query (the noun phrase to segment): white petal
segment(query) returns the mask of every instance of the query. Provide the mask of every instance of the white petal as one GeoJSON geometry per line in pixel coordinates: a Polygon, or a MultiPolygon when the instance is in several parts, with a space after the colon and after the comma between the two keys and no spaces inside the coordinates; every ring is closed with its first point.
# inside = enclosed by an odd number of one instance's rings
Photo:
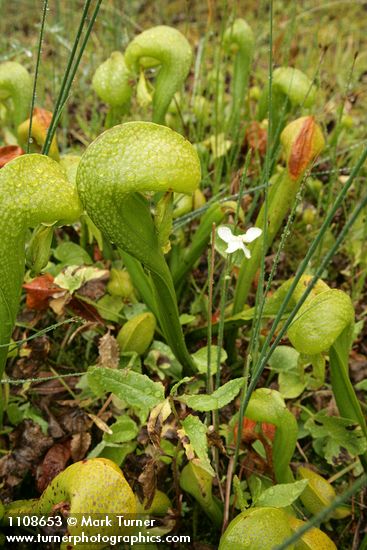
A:
{"type": "Polygon", "coordinates": [[[226,250],[226,253],[230,254],[238,250],[243,249],[244,245],[241,242],[233,240],[232,241],[228,243],[228,246],[226,250]]]}
{"type": "Polygon", "coordinates": [[[246,258],[249,259],[251,258],[251,254],[249,249],[245,246],[243,244],[243,251],[245,255],[246,258]]]}
{"type": "Polygon", "coordinates": [[[221,239],[225,242],[228,243],[233,239],[233,235],[231,230],[230,229],[230,228],[223,226],[219,226],[217,232],[220,238],[221,239]]]}
{"type": "Polygon", "coordinates": [[[256,227],[252,227],[251,229],[250,227],[242,237],[243,242],[250,243],[254,241],[256,239],[262,234],[262,229],[256,227]]]}

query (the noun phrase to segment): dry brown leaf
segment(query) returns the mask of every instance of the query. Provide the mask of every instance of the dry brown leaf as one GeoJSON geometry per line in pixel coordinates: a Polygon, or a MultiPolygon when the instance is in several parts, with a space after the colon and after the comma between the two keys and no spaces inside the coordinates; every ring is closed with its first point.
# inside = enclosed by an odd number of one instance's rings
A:
{"type": "Polygon", "coordinates": [[[100,338],[98,347],[99,355],[98,362],[102,367],[108,368],[117,369],[119,365],[120,350],[116,339],[108,331],[105,335],[100,338]]]}
{"type": "Polygon", "coordinates": [[[37,465],[44,454],[53,444],[53,439],[43,433],[39,425],[30,420],[26,420],[17,426],[10,436],[13,447],[12,451],[7,455],[0,459],[0,476],[3,492],[2,496],[8,496],[10,488],[16,486],[21,483],[29,470],[33,470],[37,465]]]}
{"type": "Polygon", "coordinates": [[[99,417],[91,413],[88,413],[88,415],[100,430],[110,435],[113,434],[113,433],[110,427],[99,417]]]}
{"type": "Polygon", "coordinates": [[[82,432],[84,433],[74,434],[72,437],[70,445],[71,455],[74,462],[78,462],[84,458],[90,446],[92,438],[89,432],[82,432]]]}
{"type": "Polygon", "coordinates": [[[26,304],[29,309],[44,310],[48,308],[50,298],[54,297],[60,293],[65,294],[64,290],[54,283],[54,279],[49,273],[37,277],[30,282],[23,285],[26,290],[26,304]]]}
{"type": "Polygon", "coordinates": [[[71,298],[71,296],[69,292],[65,290],[63,293],[54,298],[50,300],[49,305],[49,307],[53,310],[55,314],[59,316],[63,314],[65,306],[70,302],[71,298]]]}
{"type": "Polygon", "coordinates": [[[64,470],[71,456],[70,443],[68,440],[67,442],[54,444],[48,451],[45,456],[42,463],[37,471],[37,489],[41,494],[49,484],[60,472],[64,470]]]}
{"type": "Polygon", "coordinates": [[[16,145],[8,145],[10,146],[6,146],[0,147],[0,168],[4,167],[6,164],[15,158],[24,154],[24,150],[20,147],[16,145]]]}
{"type": "Polygon", "coordinates": [[[169,399],[167,399],[162,403],[161,403],[152,409],[148,421],[147,426],[149,437],[154,446],[160,447],[160,442],[163,424],[172,412],[170,404],[169,399]]]}
{"type": "Polygon", "coordinates": [[[157,486],[157,466],[155,458],[150,458],[144,466],[143,470],[138,479],[139,482],[142,486],[144,498],[145,506],[146,509],[150,508],[152,503],[157,486]]]}
{"type": "Polygon", "coordinates": [[[67,434],[74,434],[89,431],[92,424],[92,422],[87,413],[79,408],[65,407],[61,414],[58,418],[60,424],[67,434]]]}

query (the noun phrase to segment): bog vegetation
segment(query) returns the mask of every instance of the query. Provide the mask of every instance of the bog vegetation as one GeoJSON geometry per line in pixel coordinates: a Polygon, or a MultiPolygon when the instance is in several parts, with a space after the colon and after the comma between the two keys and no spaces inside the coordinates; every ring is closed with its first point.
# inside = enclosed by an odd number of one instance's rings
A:
{"type": "MultiPolygon", "coordinates": [[[[9,533],[72,536],[60,543],[42,542],[44,548],[107,548],[120,536],[118,547],[270,550],[367,549],[365,487],[367,479],[366,362],[367,195],[366,190],[366,4],[361,1],[318,3],[312,0],[247,2],[119,2],[112,0],[45,0],[38,5],[20,0],[10,3],[0,2],[0,366],[1,378],[1,543],[8,549],[9,533]],[[66,525],[67,518],[84,515],[91,519],[66,525]],[[144,518],[139,527],[117,517],[144,518]]],[[[27,548],[27,543],[17,542],[13,548],[27,548]]]]}

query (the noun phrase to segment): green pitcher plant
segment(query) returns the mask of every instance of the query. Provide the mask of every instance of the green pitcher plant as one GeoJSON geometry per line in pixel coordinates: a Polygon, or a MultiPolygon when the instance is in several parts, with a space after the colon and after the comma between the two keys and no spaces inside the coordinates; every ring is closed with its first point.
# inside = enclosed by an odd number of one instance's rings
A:
{"type": "Polygon", "coordinates": [[[31,105],[32,89],[32,83],[31,78],[28,72],[23,66],[16,62],[12,62],[8,61],[0,64],[0,103],[4,102],[9,112],[9,118],[14,129],[28,117],[31,105]]]}
{"type": "Polygon", "coordinates": [[[192,48],[183,34],[175,28],[162,25],[146,30],[132,40],[125,52],[125,61],[129,70],[138,75],[141,70],[153,67],[160,67],[155,82],[155,88],[153,96],[153,122],[160,124],[165,124],[165,116],[174,94],[180,90],[188,75],[192,61],[192,48]]]}
{"type": "Polygon", "coordinates": [[[0,172],[0,187],[1,191],[0,208],[2,229],[1,233],[0,258],[0,377],[2,377],[7,355],[7,349],[15,321],[20,299],[25,266],[25,242],[27,229],[43,223],[50,224],[70,224],[77,220],[81,212],[80,205],[76,189],[67,179],[64,172],[58,163],[48,157],[38,154],[22,155],[8,163],[0,172]]]}
{"type": "Polygon", "coordinates": [[[142,193],[153,193],[173,191],[191,194],[199,185],[201,174],[198,156],[193,146],[180,135],[166,127],[148,122],[132,122],[116,126],[100,135],[87,149],[83,155],[78,168],[77,177],[77,188],[87,213],[99,229],[126,254],[142,264],[148,272],[154,292],[153,310],[157,310],[159,324],[168,343],[178,359],[187,371],[194,370],[193,363],[185,344],[181,326],[179,321],[178,308],[172,278],[160,245],[159,232],[152,218],[148,200],[142,193]]]}
{"type": "Polygon", "coordinates": [[[131,82],[132,76],[125,63],[124,55],[118,51],[114,51],[107,60],[102,63],[95,71],[92,81],[93,88],[97,94],[104,102],[110,106],[106,119],[105,126],[109,128],[120,122],[122,117],[129,109],[132,93],[132,86],[131,82]]]}
{"type": "MultiPolygon", "coordinates": [[[[225,550],[229,549],[238,550],[271,550],[286,540],[304,524],[304,522],[291,515],[284,508],[268,507],[252,507],[244,511],[233,519],[220,539],[219,550],[225,550]]],[[[286,547],[291,550],[336,550],[336,546],[333,542],[324,532],[317,528],[313,528],[308,531],[294,544],[286,547]]]]}
{"type": "Polygon", "coordinates": [[[292,482],[294,479],[289,465],[296,446],[298,432],[297,421],[287,408],[279,392],[266,388],[259,388],[253,392],[246,413],[246,417],[257,422],[264,422],[273,424],[276,428],[272,451],[272,456],[275,478],[278,483],[285,483],[292,482]]]}
{"type": "Polygon", "coordinates": [[[89,543],[83,542],[82,532],[90,538],[99,534],[111,537],[118,534],[122,536],[132,533],[132,527],[128,526],[119,527],[117,515],[136,517],[137,509],[137,501],[133,492],[119,467],[109,459],[101,458],[86,459],[70,465],[53,479],[38,499],[15,501],[5,507],[2,524],[13,526],[12,519],[21,515],[48,516],[58,507],[69,515],[77,518],[76,525],[69,524],[67,533],[70,537],[70,542],[62,542],[60,550],[101,550],[106,547],[106,542],[89,543]],[[106,526],[91,525],[83,526],[80,520],[83,516],[98,520],[102,517],[108,517],[112,525],[106,526]]]}

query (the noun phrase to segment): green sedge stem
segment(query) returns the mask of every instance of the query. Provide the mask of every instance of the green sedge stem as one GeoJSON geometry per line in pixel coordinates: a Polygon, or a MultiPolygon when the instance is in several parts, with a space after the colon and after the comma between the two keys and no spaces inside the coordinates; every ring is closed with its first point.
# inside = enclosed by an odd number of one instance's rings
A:
{"type": "MultiPolygon", "coordinates": [[[[301,200],[301,195],[300,192],[297,196],[291,211],[287,220],[287,222],[281,237],[281,240],[274,259],[263,296],[259,311],[255,310],[254,319],[256,319],[254,341],[257,342],[259,341],[260,328],[265,305],[265,300],[267,296],[271,286],[274,277],[276,273],[281,253],[284,248],[286,240],[290,234],[290,229],[294,220],[295,214],[298,206],[301,200]]],[[[250,347],[251,355],[253,356],[252,346],[250,347]]],[[[255,306],[256,309],[256,303],[255,306]]]]}
{"type": "Polygon", "coordinates": [[[32,133],[32,129],[33,111],[35,102],[38,77],[39,68],[42,46],[44,30],[46,16],[48,9],[48,0],[44,0],[41,24],[40,30],[38,47],[37,56],[33,86],[32,98],[30,107],[29,126],[27,144],[26,153],[30,152],[31,137],[32,133]]]}
{"type": "Polygon", "coordinates": [[[79,376],[83,376],[87,373],[85,372],[75,372],[67,374],[61,374],[53,376],[22,379],[8,379],[10,378],[2,379],[0,382],[1,385],[10,385],[14,386],[26,384],[45,382],[62,378],[67,378],[79,376]]]}
{"type": "Polygon", "coordinates": [[[209,248],[208,259],[208,278],[209,282],[208,287],[208,314],[207,337],[207,382],[206,386],[208,395],[213,392],[213,382],[211,374],[211,355],[212,333],[212,324],[213,302],[213,278],[214,274],[215,252],[215,231],[216,227],[215,223],[212,224],[211,241],[211,247],[209,248]]]}
{"type": "Polygon", "coordinates": [[[68,86],[69,77],[79,43],[82,33],[85,21],[86,21],[90,5],[92,0],[86,0],[80,22],[77,32],[64,75],[61,85],[60,91],[58,96],[56,102],[51,123],[49,127],[45,142],[43,148],[43,154],[47,155],[54,135],[56,130],[56,126],[55,122],[62,102],[69,91],[68,86]]]}
{"type": "Polygon", "coordinates": [[[64,108],[66,103],[68,99],[68,95],[70,90],[76,73],[86,46],[95,21],[98,14],[99,10],[102,0],[98,0],[86,30],[85,35],[83,40],[72,71],[62,98],[61,103],[56,115],[53,126],[54,126],[53,132],[51,138],[54,134],[64,108]]]}
{"type": "MultiPolygon", "coordinates": [[[[78,317],[73,317],[52,325],[44,329],[39,330],[34,334],[24,339],[14,341],[10,344],[9,351],[12,351],[21,345],[29,341],[39,337],[65,324],[73,323],[78,322],[83,322],[84,320],[78,317]]],[[[9,344],[0,344],[0,348],[8,348],[9,344]]]]}
{"type": "MultiPolygon", "coordinates": [[[[344,94],[344,101],[341,101],[337,114],[337,118],[336,123],[332,137],[332,147],[330,155],[330,159],[332,166],[337,166],[338,144],[338,139],[340,135],[341,122],[344,111],[345,101],[347,97],[350,86],[355,65],[356,58],[355,56],[349,72],[344,94]]],[[[331,202],[334,190],[335,184],[338,180],[338,171],[335,171],[328,183],[327,190],[326,204],[323,209],[327,211],[331,202]]],[[[317,255],[316,266],[320,261],[322,254],[324,243],[324,237],[320,242],[317,255]]]]}

